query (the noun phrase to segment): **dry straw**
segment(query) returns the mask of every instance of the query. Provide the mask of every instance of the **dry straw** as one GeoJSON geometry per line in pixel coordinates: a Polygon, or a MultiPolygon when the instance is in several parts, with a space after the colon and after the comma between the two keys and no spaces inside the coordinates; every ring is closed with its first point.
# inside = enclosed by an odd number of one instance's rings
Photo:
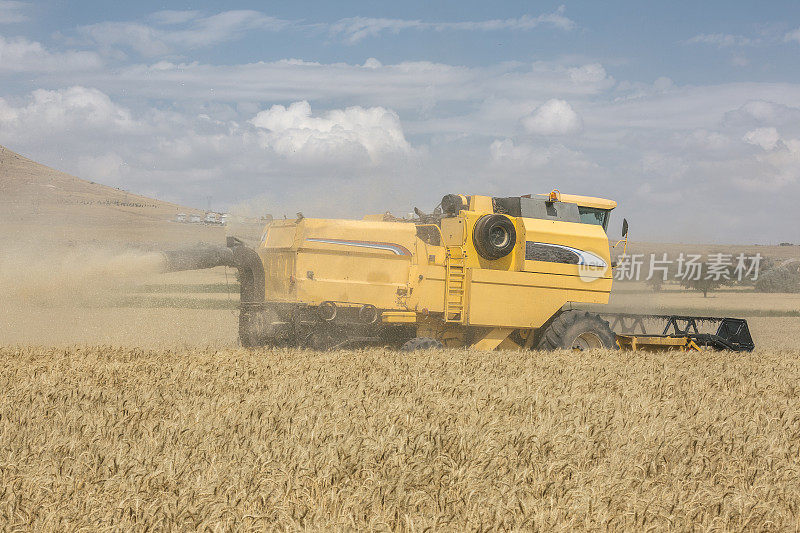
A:
{"type": "Polygon", "coordinates": [[[253,529],[470,529],[795,530],[800,516],[800,358],[797,353],[702,354],[421,352],[410,354],[379,350],[318,353],[299,351],[152,351],[79,347],[64,349],[0,348],[0,529],[74,530],[253,529]]]}

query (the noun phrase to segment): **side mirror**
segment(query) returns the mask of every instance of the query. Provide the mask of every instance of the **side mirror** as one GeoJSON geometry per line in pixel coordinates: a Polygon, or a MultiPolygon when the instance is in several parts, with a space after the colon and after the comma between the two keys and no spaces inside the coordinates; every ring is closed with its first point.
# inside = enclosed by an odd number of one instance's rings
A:
{"type": "Polygon", "coordinates": [[[627,219],[623,219],[622,230],[622,236],[623,238],[627,237],[628,231],[628,223],[627,219]]]}

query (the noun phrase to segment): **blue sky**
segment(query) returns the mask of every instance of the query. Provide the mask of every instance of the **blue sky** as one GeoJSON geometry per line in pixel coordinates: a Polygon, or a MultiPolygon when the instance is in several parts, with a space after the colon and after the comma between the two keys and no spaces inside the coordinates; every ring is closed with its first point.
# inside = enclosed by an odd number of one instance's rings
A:
{"type": "Polygon", "coordinates": [[[308,216],[355,216],[388,209],[401,214],[414,205],[431,209],[445,192],[507,195],[560,190],[616,198],[639,238],[729,242],[799,241],[796,203],[800,198],[800,2],[367,2],[183,3],[29,2],[0,0],[0,144],[80,177],[179,202],[204,206],[209,195],[216,207],[245,212],[304,212],[308,216]]]}

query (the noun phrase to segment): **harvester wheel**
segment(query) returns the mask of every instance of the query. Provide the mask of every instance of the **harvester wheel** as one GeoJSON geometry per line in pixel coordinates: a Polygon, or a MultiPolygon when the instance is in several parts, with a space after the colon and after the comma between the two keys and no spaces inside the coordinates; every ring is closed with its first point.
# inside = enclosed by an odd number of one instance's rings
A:
{"type": "Polygon", "coordinates": [[[494,260],[504,257],[510,253],[516,244],[517,236],[514,224],[511,219],[506,216],[498,214],[483,215],[475,225],[473,236],[473,241],[479,255],[487,259],[494,260]]]}
{"type": "Polygon", "coordinates": [[[403,344],[400,351],[412,352],[413,351],[431,349],[443,349],[443,344],[439,341],[432,338],[422,337],[418,337],[410,340],[403,344]]]}
{"type": "Polygon", "coordinates": [[[597,315],[584,311],[570,310],[560,314],[545,328],[536,347],[539,350],[576,349],[581,351],[591,349],[617,349],[616,336],[607,322],[597,315]]]}
{"type": "Polygon", "coordinates": [[[272,312],[261,310],[241,310],[239,317],[239,336],[240,342],[243,347],[252,347],[268,345],[272,343],[274,332],[272,327],[272,323],[275,317],[272,312]]]}

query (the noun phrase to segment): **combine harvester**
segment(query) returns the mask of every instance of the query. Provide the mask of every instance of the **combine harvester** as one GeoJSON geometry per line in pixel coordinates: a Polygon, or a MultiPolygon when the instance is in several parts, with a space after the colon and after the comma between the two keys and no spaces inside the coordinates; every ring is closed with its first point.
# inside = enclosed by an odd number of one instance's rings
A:
{"type": "MultiPolygon", "coordinates": [[[[754,346],[745,320],[729,318],[617,314],[598,314],[575,308],[581,304],[607,304],[613,284],[609,239],[606,232],[615,201],[552,192],[548,195],[509,197],[446,195],[433,215],[418,212],[415,218],[399,219],[389,215],[369,216],[362,220],[305,219],[269,221],[257,249],[246,246],[241,240],[229,236],[227,246],[165,252],[167,268],[172,271],[225,266],[236,267],[241,286],[239,338],[243,346],[305,346],[321,349],[386,344],[408,350],[444,347],[471,347],[477,349],[569,349],[698,350],[704,348],[751,352],[754,346]],[[662,321],[663,329],[659,335],[646,334],[644,323],[662,321]],[[716,324],[715,333],[701,333],[698,324],[716,324]]],[[[623,240],[627,246],[627,221],[623,221],[623,240]]]]}

